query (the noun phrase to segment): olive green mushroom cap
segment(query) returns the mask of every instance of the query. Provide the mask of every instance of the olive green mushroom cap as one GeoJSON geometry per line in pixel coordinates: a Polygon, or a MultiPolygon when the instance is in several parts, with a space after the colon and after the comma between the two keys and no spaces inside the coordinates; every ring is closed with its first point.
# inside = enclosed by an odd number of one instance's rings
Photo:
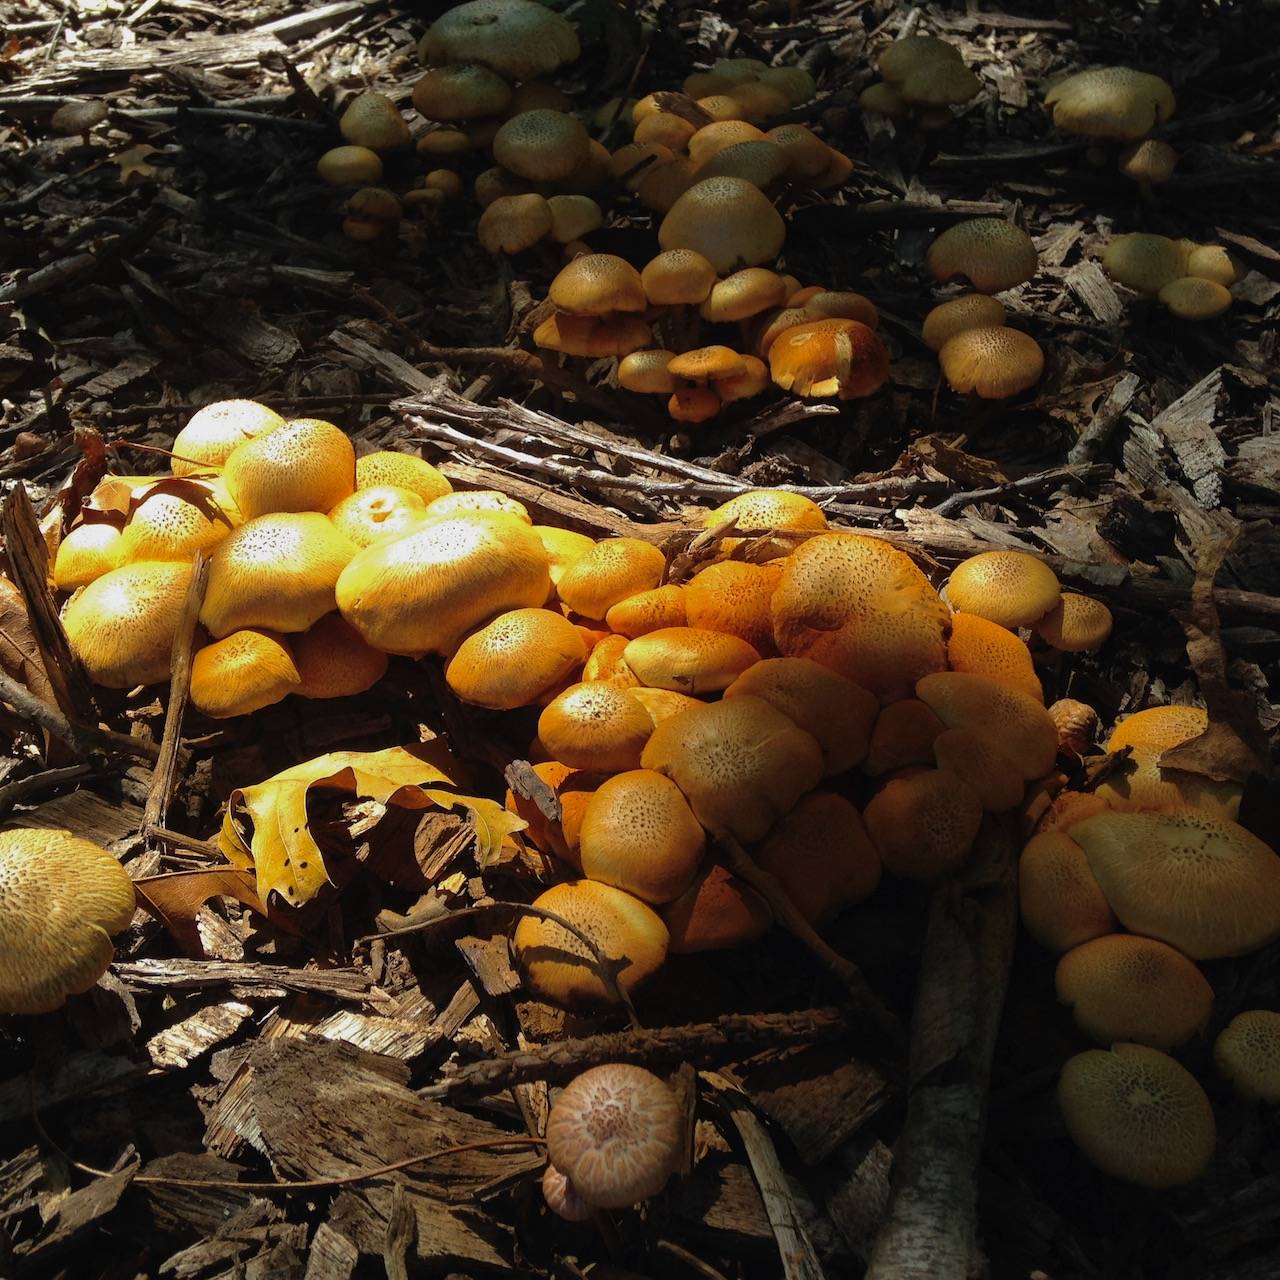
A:
{"type": "Polygon", "coordinates": [[[1145,137],[1157,124],[1167,121],[1174,113],[1176,101],[1170,86],[1160,77],[1125,67],[1104,67],[1083,71],[1060,82],[1047,92],[1045,102],[1052,110],[1055,125],[1064,133],[1090,138],[1131,141],[1145,137]]]}
{"type": "Polygon", "coordinates": [[[418,53],[423,62],[440,63],[470,62],[486,65],[510,81],[521,82],[554,73],[561,65],[576,60],[581,50],[576,32],[570,22],[535,0],[472,0],[447,11],[431,26],[418,45],[418,53]]]}
{"type": "Polygon", "coordinates": [[[976,291],[985,294],[997,293],[1029,280],[1036,273],[1038,262],[1036,248],[1027,233],[1002,218],[986,217],[972,219],[959,223],[945,231],[932,243],[927,253],[927,264],[931,274],[940,284],[962,277],[968,279],[976,291]]]}
{"type": "Polygon", "coordinates": [[[1232,297],[1228,289],[1216,281],[1193,276],[1183,276],[1168,282],[1158,292],[1158,300],[1174,315],[1180,319],[1191,320],[1211,319],[1231,308],[1232,297]]]}
{"type": "Polygon", "coordinates": [[[1156,295],[1167,284],[1186,275],[1187,253],[1184,246],[1167,237],[1149,233],[1131,233],[1113,238],[1105,250],[1101,261],[1104,271],[1113,279],[1145,295],[1156,295]]]}

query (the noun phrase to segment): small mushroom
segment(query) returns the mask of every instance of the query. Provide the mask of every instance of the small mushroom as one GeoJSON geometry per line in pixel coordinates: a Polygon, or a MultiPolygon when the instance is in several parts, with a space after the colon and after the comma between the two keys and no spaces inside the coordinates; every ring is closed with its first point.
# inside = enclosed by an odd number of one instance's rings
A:
{"type": "Polygon", "coordinates": [[[237,446],[284,425],[285,419],[268,407],[251,400],[234,399],[214,402],[198,410],[180,430],[174,440],[172,469],[175,476],[189,475],[206,468],[221,468],[237,446]]]}
{"type": "Polygon", "coordinates": [[[1052,111],[1054,123],[1064,133],[1085,137],[1129,142],[1145,138],[1157,124],[1166,122],[1174,113],[1176,102],[1170,86],[1160,77],[1125,67],[1103,67],[1079,72],[1057,83],[1045,96],[1045,103],[1052,111]]]}
{"type": "Polygon", "coordinates": [[[246,629],[237,631],[197,650],[192,661],[190,691],[192,705],[204,714],[218,719],[246,715],[279,702],[291,693],[298,691],[300,677],[287,641],[281,634],[261,630],[246,629]]]}
{"type": "MultiPolygon", "coordinates": [[[[760,489],[741,493],[708,512],[703,521],[704,528],[718,528],[733,519],[738,529],[758,532],[771,530],[790,531],[825,531],[828,525],[825,513],[810,497],[780,489],[760,489]]],[[[761,549],[763,558],[770,559],[786,555],[796,545],[796,541],[780,538],[765,543],[761,549]]],[[[742,538],[724,538],[721,545],[728,554],[742,542],[742,538]]]]}
{"type": "Polygon", "coordinates": [[[842,318],[829,318],[799,325],[784,331],[769,345],[768,356],[771,378],[776,385],[799,396],[814,397],[838,396],[842,400],[861,398],[875,394],[889,379],[889,356],[886,347],[874,330],[857,320],[842,318]]]}
{"type": "Polygon", "coordinates": [[[400,112],[390,98],[379,92],[364,92],[352,99],[339,118],[339,130],[348,144],[379,152],[409,147],[410,137],[408,126],[400,112]]]}
{"type": "Polygon", "coordinates": [[[760,655],[750,644],[736,636],[687,626],[675,626],[654,630],[629,641],[624,651],[624,660],[643,685],[695,695],[724,691],[743,672],[760,660],[760,655]]]}
{"type": "Polygon", "coordinates": [[[882,707],[873,724],[866,755],[862,763],[862,771],[874,778],[893,773],[905,767],[934,763],[933,744],[947,727],[925,703],[915,698],[901,698],[882,707]]]}
{"type": "Polygon", "coordinates": [[[1043,692],[1028,648],[1019,637],[1007,628],[978,615],[958,611],[952,614],[951,629],[947,644],[948,663],[952,670],[982,675],[1026,693],[1043,703],[1043,692]]]}
{"type": "Polygon", "coordinates": [[[1228,289],[1215,281],[1194,276],[1185,276],[1173,280],[1162,286],[1158,293],[1158,300],[1177,318],[1187,320],[1203,320],[1215,317],[1231,307],[1232,297],[1228,289]]]}
{"type": "Polygon", "coordinates": [[[1039,558],[1026,552],[1003,550],[982,553],[969,557],[954,569],[946,585],[946,596],[954,609],[985,618],[1007,628],[1031,626],[1055,608],[1060,601],[1061,589],[1055,573],[1039,558]]]}
{"type": "Polygon", "coordinates": [[[1061,652],[1095,652],[1103,646],[1111,634],[1113,623],[1111,611],[1099,601],[1076,593],[1063,592],[1056,606],[1033,624],[1033,629],[1048,644],[1061,652]]]}
{"type": "Polygon", "coordinates": [[[55,587],[61,592],[72,592],[89,584],[122,563],[121,549],[122,531],[120,524],[112,520],[83,521],[70,530],[59,543],[54,563],[52,576],[55,587]]]}
{"type": "Polygon", "coordinates": [[[1145,295],[1154,296],[1167,284],[1185,275],[1188,254],[1183,246],[1168,237],[1146,233],[1132,233],[1112,238],[1101,259],[1103,270],[1113,279],[1145,295]]]}
{"type": "Polygon", "coordinates": [[[496,710],[509,710],[542,702],[579,674],[586,659],[586,648],[577,628],[559,612],[540,608],[525,608],[504,612],[465,639],[450,658],[445,671],[448,685],[462,701],[496,710]]]}
{"type": "Polygon", "coordinates": [[[85,148],[90,145],[90,136],[93,129],[107,119],[108,109],[100,99],[84,102],[66,102],[54,112],[50,122],[53,130],[63,136],[79,135],[85,148]]]}
{"type": "Polygon", "coordinates": [[[966,220],[950,228],[935,239],[927,253],[927,265],[935,280],[942,284],[960,277],[968,279],[974,289],[983,294],[998,293],[1031,279],[1037,271],[1038,259],[1034,244],[1026,233],[1012,223],[1000,218],[985,217],[966,220]]]}
{"type": "Polygon", "coordinates": [[[294,693],[301,697],[314,700],[354,696],[366,692],[382,679],[388,668],[388,655],[367,644],[355,629],[338,614],[330,613],[321,618],[304,632],[290,637],[294,659],[300,682],[294,693]]]}
{"type": "Polygon", "coordinates": [[[1178,160],[1177,152],[1166,142],[1148,138],[1133,143],[1122,151],[1119,158],[1119,169],[1121,173],[1138,183],[1140,187],[1147,188],[1167,182],[1172,176],[1178,160]]]}
{"type": "Polygon", "coordinates": [[[429,69],[415,84],[412,97],[414,107],[425,119],[441,122],[473,121],[506,114],[512,99],[512,89],[506,80],[489,68],[478,64],[455,63],[429,69]]]}
{"type": "Polygon", "coordinates": [[[707,298],[716,282],[716,268],[701,254],[691,249],[666,250],[651,259],[641,272],[642,285],[648,302],[653,305],[699,305],[707,298]]]}
{"type": "Polygon", "coordinates": [[[773,564],[760,565],[731,559],[709,565],[695,574],[683,590],[687,625],[739,637],[763,656],[776,656],[770,609],[772,595],[781,575],[781,567],[773,564]]]}
{"type": "Polygon", "coordinates": [[[324,182],[334,186],[363,186],[382,180],[384,169],[383,163],[378,153],[364,146],[344,145],[327,150],[317,161],[317,173],[324,182]]]}
{"type": "Polygon", "coordinates": [[[773,922],[772,913],[766,901],[754,890],[717,863],[708,864],[682,895],[658,910],[670,934],[669,949],[672,954],[685,954],[743,946],[758,939],[768,932],[773,922]]]}
{"type": "Polygon", "coordinates": [[[556,589],[563,603],[575,613],[592,620],[604,620],[610,608],[635,594],[658,586],[666,570],[666,558],[655,546],[638,538],[603,538],[572,565],[561,577],[556,589]]]}
{"type": "Polygon", "coordinates": [[[1006,319],[1005,307],[995,299],[982,293],[972,293],[946,301],[933,308],[924,319],[922,333],[925,344],[938,353],[951,338],[968,329],[1004,326],[1006,319]]]}
{"type": "Polygon", "coordinates": [[[753,266],[778,256],[785,237],[785,226],[779,213],[757,187],[739,178],[719,177],[697,182],[675,201],[659,226],[659,242],[664,250],[691,249],[701,254],[723,275],[741,266],[753,266]]]}
{"type": "Polygon", "coordinates": [[[605,623],[610,630],[630,640],[664,628],[685,627],[688,623],[683,586],[667,584],[628,597],[612,606],[606,614],[605,623]]]}
{"type": "Polygon", "coordinates": [[[494,160],[510,172],[534,182],[551,182],[567,178],[587,159],[589,138],[584,127],[577,118],[564,112],[541,109],[522,113],[507,120],[497,131],[492,146],[494,160]]]}
{"type": "Polygon", "coordinates": [[[514,255],[532,247],[551,234],[554,224],[554,216],[549,202],[540,194],[527,193],[497,197],[484,207],[477,228],[477,236],[482,246],[492,254],[502,253],[514,255]]]}
{"type": "Polygon", "coordinates": [[[1226,1077],[1241,1097],[1274,1105],[1280,1103],[1280,1012],[1258,1009],[1237,1014],[1219,1035],[1214,1045],[1214,1062],[1221,1074],[1226,1077]]]}
{"type": "Polygon", "coordinates": [[[317,419],[296,419],[238,445],[225,461],[223,473],[228,491],[244,518],[284,512],[327,512],[355,490],[355,453],[348,435],[333,424],[317,419]]]}
{"type": "Polygon", "coordinates": [[[552,756],[569,767],[615,773],[640,767],[644,748],[654,730],[654,724],[643,704],[626,689],[601,680],[586,680],[568,688],[549,703],[541,714],[538,724],[538,738],[552,756]]]}
{"type": "Polygon", "coordinates": [[[402,535],[427,516],[427,505],[419,495],[409,490],[391,486],[377,486],[357,490],[342,500],[328,513],[336,528],[359,549],[385,539],[402,535]]]}
{"type": "Polygon", "coordinates": [[[868,831],[886,869],[897,877],[929,881],[958,869],[967,861],[983,818],[983,804],[977,793],[956,774],[944,769],[927,769],[909,776],[890,779],[872,798],[862,814],[868,831]]]}
{"type": "Polygon", "coordinates": [[[648,304],[640,273],[624,259],[612,254],[588,254],[575,259],[560,271],[551,283],[548,297],[558,310],[576,316],[603,316],[619,312],[643,312],[648,304]]]}

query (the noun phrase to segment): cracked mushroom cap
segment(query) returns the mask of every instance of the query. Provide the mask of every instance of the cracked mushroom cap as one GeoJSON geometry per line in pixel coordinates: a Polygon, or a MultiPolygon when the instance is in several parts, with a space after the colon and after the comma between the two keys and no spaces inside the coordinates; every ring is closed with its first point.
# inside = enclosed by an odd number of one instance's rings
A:
{"type": "Polygon", "coordinates": [[[53,567],[52,578],[57,591],[72,592],[91,583],[110,570],[118,567],[122,561],[121,549],[122,533],[121,527],[112,521],[87,521],[77,525],[64,536],[59,544],[53,567]]]}
{"type": "Polygon", "coordinates": [[[670,937],[669,950],[673,955],[732,948],[749,944],[766,934],[773,924],[772,913],[766,901],[753,889],[716,862],[704,867],[686,891],[658,911],[668,928],[670,937]]]}
{"type": "Polygon", "coordinates": [[[960,394],[975,394],[982,399],[1004,399],[1017,395],[1033,386],[1039,381],[1044,369],[1044,354],[1036,340],[1019,330],[1001,326],[965,329],[948,340],[939,352],[939,363],[951,389],[960,394]]]}
{"type": "Polygon", "coordinates": [[[228,491],[245,518],[284,512],[327,512],[355,490],[355,455],[350,439],[335,425],[318,419],[297,419],[239,445],[227,459],[223,473],[228,491]]]}
{"type": "Polygon", "coordinates": [[[891,83],[899,83],[920,67],[940,62],[946,64],[963,65],[962,53],[956,46],[938,37],[927,35],[913,35],[892,42],[881,51],[876,67],[883,79],[891,83]]]}
{"type": "Polygon", "coordinates": [[[321,618],[306,631],[290,638],[300,683],[293,693],[308,699],[324,699],[354,696],[371,689],[385,674],[388,666],[388,655],[367,644],[355,629],[335,612],[321,618]]]}
{"type": "Polygon", "coordinates": [[[775,655],[770,607],[772,595],[781,576],[781,566],[776,564],[755,564],[742,561],[728,560],[712,564],[699,571],[683,589],[687,622],[689,626],[739,637],[766,658],[775,655]]]}
{"type": "MultiPolygon", "coordinates": [[[[779,489],[759,489],[741,493],[708,512],[703,521],[704,528],[715,528],[733,519],[741,530],[771,530],[822,531],[828,528],[827,518],[821,508],[807,496],[779,489]]],[[[797,543],[780,539],[766,543],[764,553],[768,559],[785,556],[797,543]]],[[[742,539],[726,538],[722,544],[726,553],[741,544],[742,539]]]]}
{"type": "Polygon", "coordinates": [[[1218,282],[1191,275],[1172,280],[1160,288],[1157,298],[1177,318],[1187,320],[1201,320],[1213,318],[1231,307],[1232,297],[1228,289],[1218,282]]]}
{"type": "Polygon", "coordinates": [[[982,821],[983,805],[977,793],[955,773],[941,769],[927,769],[909,776],[889,779],[867,805],[862,818],[886,869],[895,876],[916,880],[931,880],[959,869],[968,859],[982,821]]]}
{"type": "Polygon", "coordinates": [[[336,528],[358,548],[363,548],[390,537],[401,536],[427,516],[427,503],[414,491],[387,485],[358,489],[340,502],[328,513],[336,528]]]}
{"type": "Polygon", "coordinates": [[[12,829],[0,832],[0,1014],[31,1015],[49,1012],[61,1007],[69,996],[87,991],[105,974],[114,954],[110,936],[127,928],[135,910],[135,893],[128,873],[107,850],[61,829],[12,829]]]}
{"type": "Polygon", "coordinates": [[[1006,310],[1000,302],[986,294],[971,293],[946,301],[933,308],[924,319],[922,333],[925,344],[938,353],[951,338],[968,329],[1002,327],[1006,322],[1006,310]]]}
{"type": "Polygon", "coordinates": [[[1111,238],[1102,256],[1101,264],[1105,272],[1114,280],[1148,296],[1156,296],[1167,283],[1185,276],[1188,256],[1185,246],[1165,236],[1149,233],[1130,233],[1111,238]]]}
{"type": "Polygon", "coordinates": [[[626,689],[602,680],[586,680],[567,689],[549,703],[538,720],[538,737],[552,757],[571,767],[614,773],[639,768],[643,750],[654,729],[653,721],[643,704],[626,689]]]}
{"type": "Polygon", "coordinates": [[[1012,223],[1000,218],[985,217],[967,220],[949,228],[934,240],[927,253],[927,265],[935,280],[943,284],[957,278],[966,278],[976,291],[983,294],[993,294],[1011,288],[1032,278],[1038,267],[1037,251],[1029,236],[1012,223]]]}
{"type": "Polygon", "coordinates": [[[634,538],[620,537],[601,540],[572,564],[561,577],[557,590],[562,602],[575,613],[592,620],[604,620],[610,608],[631,596],[658,586],[666,569],[663,553],[650,543],[634,538]]]}
{"type": "Polygon", "coordinates": [[[1102,813],[1074,825],[1069,834],[1085,851],[1091,871],[1125,929],[1163,940],[1196,960],[1248,954],[1280,937],[1280,859],[1270,847],[1235,822],[1188,811],[1102,813]]]}
{"type": "Polygon", "coordinates": [[[1077,1025],[1085,1034],[1102,1045],[1130,1041],[1166,1051],[1187,1041],[1205,1026],[1212,1010],[1213,990],[1198,968],[1179,951],[1154,939],[1125,934],[1109,934],[1086,942],[1063,955],[1056,968],[1055,985],[1059,1001],[1070,1007],[1077,1025]]]}
{"type": "Polygon", "coordinates": [[[577,1194],[588,1204],[600,1208],[623,1209],[659,1193],[676,1169],[684,1146],[683,1114],[674,1093],[661,1079],[641,1067],[621,1064],[606,1064],[583,1071],[557,1097],[546,1123],[547,1151],[550,1164],[564,1174],[577,1194]]]}
{"type": "Polygon", "coordinates": [[[467,121],[504,115],[512,99],[511,86],[490,68],[476,64],[452,64],[433,68],[425,73],[415,85],[412,96],[414,108],[427,120],[446,122],[467,121]]]}
{"type": "Polygon", "coordinates": [[[173,448],[172,471],[175,476],[186,476],[203,468],[221,468],[237,446],[284,425],[285,419],[273,410],[252,400],[234,399],[212,403],[197,411],[175,437],[173,448]]]}
{"type": "Polygon", "coordinates": [[[673,626],[654,630],[629,641],[623,653],[624,662],[636,674],[642,685],[695,695],[719,692],[726,689],[746,670],[760,660],[760,655],[750,644],[736,636],[687,626],[673,626]]]}
{"type": "Polygon", "coordinates": [[[590,138],[580,120],[568,113],[545,109],[537,109],[520,113],[503,123],[494,136],[492,150],[495,161],[510,172],[534,182],[553,182],[568,178],[588,160],[590,138]]]}
{"type": "Polygon", "coordinates": [[[787,294],[787,283],[775,272],[761,267],[751,267],[735,273],[716,283],[700,308],[701,318],[714,323],[724,323],[746,319],[783,302],[787,294]]]}
{"type": "Polygon", "coordinates": [[[727,274],[742,266],[753,266],[778,256],[785,238],[785,224],[771,202],[751,183],[732,177],[715,177],[696,182],[675,201],[659,226],[659,242],[664,250],[689,249],[696,251],[713,264],[719,274],[727,274]]]}
{"type": "Polygon", "coordinates": [[[1043,692],[1027,645],[1012,631],[979,615],[957,612],[952,615],[951,630],[947,645],[948,664],[952,670],[981,675],[1023,691],[1043,704],[1043,692]]]}
{"type": "Polygon", "coordinates": [[[837,396],[841,399],[861,398],[875,394],[889,379],[889,354],[882,340],[867,324],[849,318],[828,318],[805,323],[785,330],[774,339],[768,349],[770,372],[774,384],[797,395],[808,397],[837,396]]]}
{"type": "Polygon", "coordinates": [[[1040,559],[1030,553],[1011,550],[982,552],[967,558],[953,570],[946,587],[947,598],[955,610],[978,616],[1008,628],[1032,626],[1057,606],[1062,591],[1054,571],[1040,559]]]}
{"type": "Polygon", "coordinates": [[[643,312],[648,305],[641,274],[623,258],[610,254],[585,254],[575,259],[560,271],[550,285],[548,298],[558,310],[575,316],[601,316],[618,312],[643,312]]]}
{"type": "Polygon", "coordinates": [[[357,490],[389,486],[414,492],[427,504],[453,491],[451,483],[436,467],[417,456],[394,451],[379,451],[357,458],[355,475],[357,490]]]}
{"type": "Polygon", "coordinates": [[[670,394],[676,390],[676,381],[668,367],[676,353],[663,349],[633,351],[618,362],[618,383],[623,389],[642,394],[670,394]]]}
{"type": "Polygon", "coordinates": [[[339,130],[347,143],[377,152],[407,147],[411,140],[408,126],[399,110],[389,97],[379,92],[364,92],[353,98],[346,107],[339,120],[339,130]]]}
{"type": "Polygon", "coordinates": [[[653,730],[641,756],[641,766],[670,776],[687,798],[697,819],[711,832],[726,831],[745,843],[759,841],[780,816],[790,810],[801,796],[815,787],[823,774],[823,756],[817,741],[769,703],[758,697],[745,696],[689,709],[661,722],[653,730]]]}
{"type": "Polygon", "coordinates": [[[1005,812],[1017,806],[1023,800],[1024,786],[1018,769],[1009,758],[990,738],[981,736],[967,729],[945,729],[933,742],[933,755],[938,768],[955,774],[977,794],[985,811],[993,813],[1005,812]]]}
{"type": "Polygon", "coordinates": [[[513,83],[550,75],[579,56],[580,48],[576,30],[567,20],[534,0],[473,0],[448,10],[429,28],[418,44],[419,59],[429,63],[481,63],[513,83]]]}
{"type": "Polygon", "coordinates": [[[477,237],[488,253],[516,254],[543,240],[552,230],[554,219],[550,204],[542,195],[531,193],[497,197],[485,207],[477,225],[477,237]]]}
{"type": "Polygon", "coordinates": [[[1170,86],[1162,78],[1125,67],[1102,67],[1079,72],[1059,82],[1046,93],[1045,105],[1051,109],[1055,126],[1065,133],[1090,138],[1131,141],[1143,138],[1159,123],[1167,121],[1174,113],[1176,101],[1170,86]]]}
{"type": "Polygon", "coordinates": [[[654,305],[699,305],[707,298],[716,282],[716,267],[701,254],[691,249],[675,249],[661,252],[648,262],[641,272],[642,285],[648,302],[654,305]]]}
{"type": "Polygon", "coordinates": [[[1018,887],[1022,922],[1028,932],[1040,945],[1053,952],[1065,952],[1095,938],[1114,933],[1118,927],[1118,921],[1091,870],[1083,848],[1062,829],[1053,829],[1034,836],[1023,849],[1019,863],[1018,887]]]}
{"type": "Polygon", "coordinates": [[[144,561],[116,567],[96,579],[68,601],[62,619],[70,643],[94,683],[110,688],[124,689],[164,682],[169,678],[173,644],[192,573],[191,563],[144,561]]]}
{"type": "Polygon", "coordinates": [[[1104,645],[1112,630],[1113,620],[1111,612],[1101,601],[1075,593],[1063,592],[1056,606],[1033,624],[1033,629],[1050,646],[1062,652],[1095,652],[1104,645]]]}
{"type": "Polygon", "coordinates": [[[881,707],[872,728],[867,752],[862,764],[862,771],[872,777],[879,777],[905,767],[934,763],[933,744],[946,727],[926,704],[915,698],[904,698],[881,707]]]}
{"type": "Polygon", "coordinates": [[[1220,1034],[1214,1044],[1214,1062],[1221,1074],[1226,1077],[1241,1097],[1270,1104],[1280,1103],[1280,1012],[1258,1009],[1238,1014],[1220,1034]]]}
{"type": "Polygon", "coordinates": [[[192,660],[190,690],[191,704],[210,718],[228,718],[248,714],[279,702],[292,693],[300,691],[300,677],[288,641],[277,633],[253,629],[238,630],[197,650],[192,660]]]}
{"type": "Polygon", "coordinates": [[[688,624],[683,587],[671,583],[663,586],[640,592],[612,606],[607,612],[605,622],[609,630],[628,639],[633,639],[664,628],[684,627],[688,624]]]}
{"type": "MultiPolygon", "coordinates": [[[[555,885],[540,895],[532,905],[560,916],[590,938],[609,960],[627,961],[618,976],[619,985],[629,994],[664,963],[669,941],[666,926],[649,905],[621,890],[586,879],[555,885]]],[[[613,1003],[612,993],[598,974],[592,956],[580,941],[557,923],[534,917],[524,917],[516,924],[512,941],[513,954],[532,994],[561,1007],[598,1006],[613,1003]]]]}
{"type": "Polygon", "coordinates": [[[502,613],[465,639],[450,658],[444,673],[449,686],[463,702],[496,710],[510,710],[539,703],[579,673],[586,658],[586,647],[578,628],[559,612],[541,608],[524,608],[502,613]]]}
{"type": "Polygon", "coordinates": [[[1216,1129],[1210,1100],[1192,1075],[1169,1055],[1143,1045],[1119,1043],[1106,1050],[1090,1050],[1074,1056],[1065,1063],[1057,1090],[1059,1105],[1068,1134],[1090,1162],[1111,1177],[1148,1188],[1163,1189],[1194,1181],[1210,1163],[1216,1143],[1216,1129]]]}

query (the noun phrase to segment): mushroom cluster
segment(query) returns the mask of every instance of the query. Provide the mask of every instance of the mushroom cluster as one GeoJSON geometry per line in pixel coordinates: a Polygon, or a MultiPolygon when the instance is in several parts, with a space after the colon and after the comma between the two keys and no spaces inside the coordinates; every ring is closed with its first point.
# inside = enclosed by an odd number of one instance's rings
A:
{"type": "Polygon", "coordinates": [[[982,90],[981,80],[965,66],[960,50],[945,40],[929,35],[913,35],[892,42],[881,53],[877,66],[882,79],[862,91],[858,100],[864,110],[926,130],[945,129],[953,120],[952,109],[970,101],[982,90]]]}
{"type": "Polygon", "coordinates": [[[1108,244],[1101,259],[1103,268],[1112,279],[1142,295],[1154,297],[1173,315],[1184,320],[1208,320],[1229,309],[1233,300],[1230,288],[1244,277],[1246,270],[1241,262],[1220,245],[1204,244],[1185,239],[1175,239],[1152,233],[1131,233],[1114,237],[1108,244]]]}

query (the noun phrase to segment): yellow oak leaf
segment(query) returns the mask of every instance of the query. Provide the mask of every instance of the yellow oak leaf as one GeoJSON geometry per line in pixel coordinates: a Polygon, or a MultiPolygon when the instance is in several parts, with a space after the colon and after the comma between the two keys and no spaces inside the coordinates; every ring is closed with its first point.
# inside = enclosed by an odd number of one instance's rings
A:
{"type": "Polygon", "coordinates": [[[148,162],[147,157],[155,153],[158,149],[150,144],[140,143],[114,156],[112,161],[120,168],[119,181],[127,187],[134,178],[145,179],[153,176],[156,171],[155,166],[148,162]]]}

